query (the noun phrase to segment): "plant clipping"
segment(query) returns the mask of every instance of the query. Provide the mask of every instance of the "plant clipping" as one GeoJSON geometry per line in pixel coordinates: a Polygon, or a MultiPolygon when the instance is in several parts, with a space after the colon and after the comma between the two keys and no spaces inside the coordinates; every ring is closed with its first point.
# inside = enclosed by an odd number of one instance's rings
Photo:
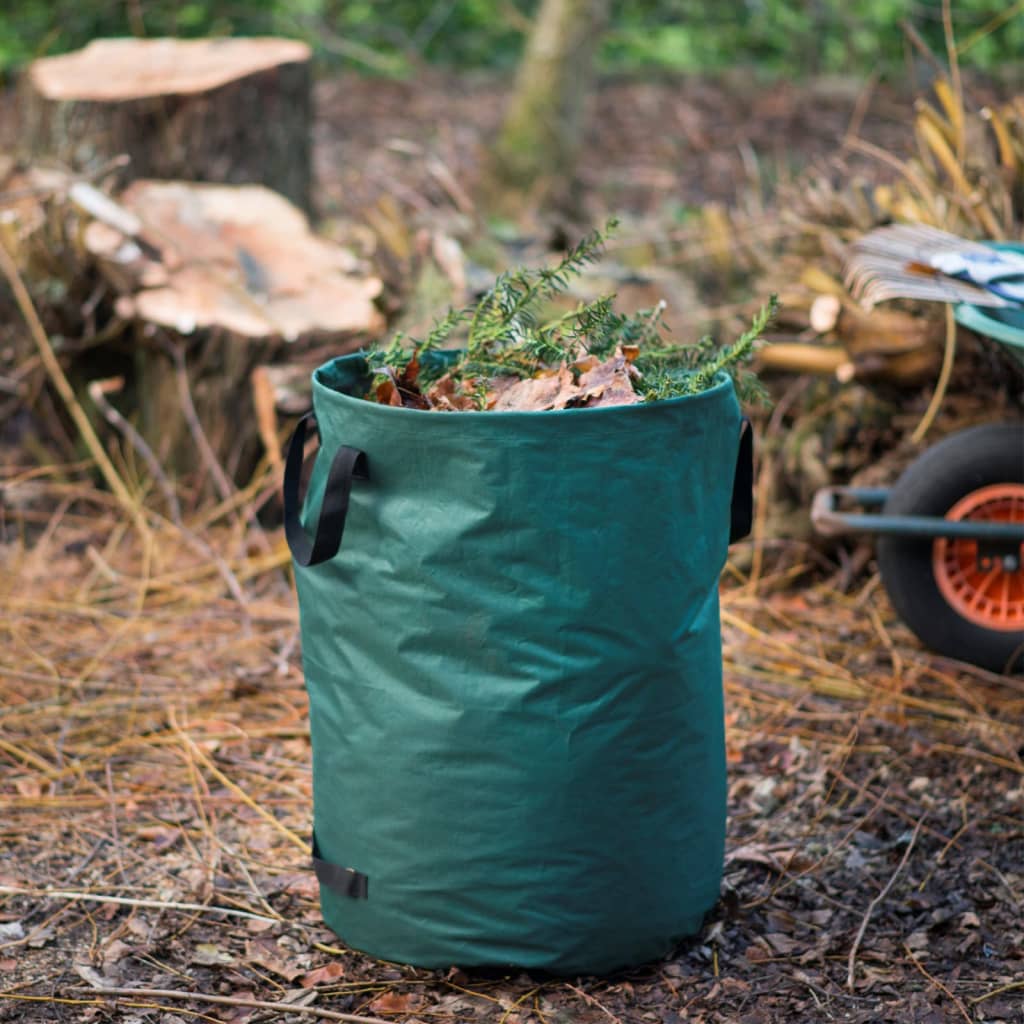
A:
{"type": "Polygon", "coordinates": [[[516,268],[502,273],[474,307],[450,310],[422,340],[397,334],[387,348],[366,353],[373,381],[366,399],[387,405],[433,411],[531,411],[616,406],[671,399],[710,389],[723,372],[732,378],[742,401],[761,400],[765,394],[754,374],[747,367],[778,305],[774,295],[754,318],[749,329],[731,344],[721,345],[709,337],[688,345],[671,344],[662,317],[664,304],[627,316],[614,311],[614,295],[603,296],[542,323],[538,313],[588,265],[595,262],[616,222],[588,235],[553,268],[516,268]]]}

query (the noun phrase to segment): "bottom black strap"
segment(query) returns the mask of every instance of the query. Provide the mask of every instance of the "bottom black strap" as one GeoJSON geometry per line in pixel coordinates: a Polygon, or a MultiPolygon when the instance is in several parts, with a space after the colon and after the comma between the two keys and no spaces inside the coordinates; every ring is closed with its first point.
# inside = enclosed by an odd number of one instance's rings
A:
{"type": "Polygon", "coordinates": [[[312,859],[315,872],[320,885],[329,889],[339,895],[355,899],[368,899],[368,876],[351,868],[344,868],[321,859],[315,832],[312,839],[312,859]]]}
{"type": "Polygon", "coordinates": [[[741,432],[731,500],[729,544],[749,536],[753,523],[753,481],[754,471],[753,448],[753,428],[748,418],[744,417],[741,426],[741,432]]]}

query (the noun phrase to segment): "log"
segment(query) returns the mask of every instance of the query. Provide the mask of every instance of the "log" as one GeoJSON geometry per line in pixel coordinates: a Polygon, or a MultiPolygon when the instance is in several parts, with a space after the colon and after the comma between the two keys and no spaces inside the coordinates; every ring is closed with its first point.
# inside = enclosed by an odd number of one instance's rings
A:
{"type": "Polygon", "coordinates": [[[311,208],[311,103],[310,48],[298,41],[270,38],[188,39],[100,39],[73,53],[34,61],[28,69],[22,98],[23,138],[33,157],[54,158],[78,171],[90,173],[124,153],[131,159],[126,176],[228,183],[257,183],[276,190],[308,213],[311,208]]]}

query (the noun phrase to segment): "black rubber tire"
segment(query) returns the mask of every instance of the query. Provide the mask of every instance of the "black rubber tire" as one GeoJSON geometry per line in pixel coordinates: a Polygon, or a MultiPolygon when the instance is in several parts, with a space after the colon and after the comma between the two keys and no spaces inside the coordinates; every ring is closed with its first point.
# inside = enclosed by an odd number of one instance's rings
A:
{"type": "MultiPolygon", "coordinates": [[[[1024,631],[993,631],[966,619],[946,601],[936,581],[932,565],[934,540],[885,535],[878,539],[877,558],[883,584],[897,613],[925,645],[936,652],[998,672],[1024,670],[1024,631]]],[[[886,515],[944,516],[962,497],[985,486],[1002,483],[1024,483],[1024,424],[989,424],[958,432],[937,443],[914,461],[893,486],[883,510],[886,515]]]]}

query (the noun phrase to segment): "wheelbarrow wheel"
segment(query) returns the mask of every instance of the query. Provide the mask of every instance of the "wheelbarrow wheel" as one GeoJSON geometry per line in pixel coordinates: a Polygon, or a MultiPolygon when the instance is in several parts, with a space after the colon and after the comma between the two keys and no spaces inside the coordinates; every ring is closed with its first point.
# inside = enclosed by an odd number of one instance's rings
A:
{"type": "MultiPolygon", "coordinates": [[[[994,564],[979,565],[976,541],[885,535],[878,541],[877,556],[883,584],[897,613],[925,645],[938,652],[997,672],[1024,669],[1024,562],[1024,544],[1014,570],[995,558],[994,564]]],[[[883,513],[893,516],[928,516],[1024,523],[1024,424],[990,424],[958,432],[929,449],[913,462],[891,489],[883,513]]]]}

